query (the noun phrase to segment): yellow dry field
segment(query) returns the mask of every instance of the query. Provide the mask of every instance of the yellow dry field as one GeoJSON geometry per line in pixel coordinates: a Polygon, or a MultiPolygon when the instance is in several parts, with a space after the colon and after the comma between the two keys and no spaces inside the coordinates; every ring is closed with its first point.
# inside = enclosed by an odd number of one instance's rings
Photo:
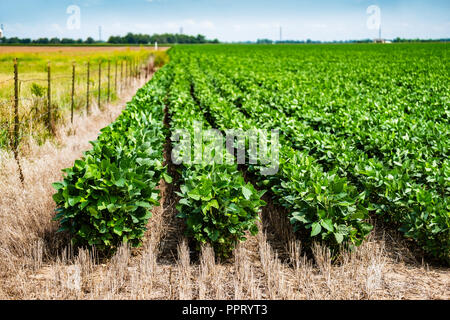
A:
{"type": "Polygon", "coordinates": [[[167,62],[168,57],[165,52],[167,48],[160,48],[156,52],[153,47],[127,47],[105,46],[100,47],[28,46],[0,46],[0,149],[4,149],[11,145],[12,128],[16,118],[15,96],[14,62],[17,58],[19,104],[17,111],[20,124],[19,135],[22,142],[25,137],[33,136],[40,145],[52,136],[48,124],[49,104],[51,109],[52,127],[66,123],[71,116],[72,102],[72,85],[74,84],[74,94],[73,105],[74,113],[79,114],[88,110],[88,105],[98,104],[99,95],[101,105],[109,101],[116,101],[124,90],[128,87],[130,78],[142,77],[147,75],[148,66],[159,67],[167,62]],[[50,66],[50,78],[51,104],[48,103],[48,70],[50,66]],[[75,69],[75,75],[73,83],[73,65],[75,69]]]}
{"type": "MultiPolygon", "coordinates": [[[[138,51],[143,49],[148,50],[155,51],[154,47],[150,46],[136,46],[132,47],[122,46],[99,46],[97,47],[93,46],[89,47],[85,46],[66,46],[68,47],[60,46],[0,46],[0,54],[30,53],[55,53],[92,52],[100,52],[123,51],[130,50],[134,51],[138,51]]],[[[158,51],[165,51],[169,49],[168,47],[158,47],[158,51]]]]}

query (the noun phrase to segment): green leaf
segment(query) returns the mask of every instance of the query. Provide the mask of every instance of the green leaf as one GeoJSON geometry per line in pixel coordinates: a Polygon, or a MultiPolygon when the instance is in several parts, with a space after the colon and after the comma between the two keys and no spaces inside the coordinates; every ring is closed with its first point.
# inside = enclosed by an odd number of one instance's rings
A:
{"type": "Polygon", "coordinates": [[[113,230],[114,233],[120,236],[122,236],[123,230],[123,226],[116,225],[113,230]]]}
{"type": "Polygon", "coordinates": [[[188,196],[191,198],[197,201],[200,200],[201,197],[197,190],[194,190],[190,192],[189,191],[188,196]]]}
{"type": "Polygon", "coordinates": [[[150,209],[151,208],[152,208],[151,204],[150,204],[147,202],[141,201],[139,201],[135,203],[136,206],[150,209]]]}
{"type": "Polygon", "coordinates": [[[118,187],[124,187],[126,182],[127,181],[123,178],[121,178],[115,182],[115,185],[118,187]]]}
{"type": "Polygon", "coordinates": [[[58,192],[59,190],[64,188],[64,184],[62,183],[56,182],[58,183],[54,183],[52,184],[53,188],[57,190],[58,192]]]}
{"type": "Polygon", "coordinates": [[[331,232],[335,231],[334,230],[333,223],[331,219],[324,219],[326,220],[321,220],[320,225],[321,223],[321,226],[325,228],[327,230],[331,232]]]}
{"type": "Polygon", "coordinates": [[[163,177],[165,181],[169,184],[171,184],[173,181],[172,177],[166,173],[163,173],[163,177]]]}
{"type": "Polygon", "coordinates": [[[80,202],[82,198],[80,197],[69,197],[68,202],[69,205],[73,207],[74,206],[80,202]]]}
{"type": "Polygon", "coordinates": [[[216,199],[211,200],[208,204],[208,206],[209,208],[213,207],[217,209],[219,209],[219,205],[216,199]]]}
{"type": "Polygon", "coordinates": [[[344,236],[342,234],[338,233],[334,233],[335,238],[338,244],[341,244],[343,242],[344,238],[344,236]]]}
{"type": "Polygon", "coordinates": [[[313,237],[317,235],[321,232],[322,229],[320,224],[317,222],[313,223],[312,226],[311,237],[313,237]]]}
{"type": "Polygon", "coordinates": [[[242,192],[245,198],[245,199],[250,200],[253,193],[252,190],[251,190],[246,186],[242,186],[242,192]]]}
{"type": "Polygon", "coordinates": [[[301,212],[295,212],[291,214],[293,215],[292,216],[290,220],[292,224],[295,224],[297,221],[306,224],[310,223],[310,222],[307,218],[305,213],[301,212]]]}

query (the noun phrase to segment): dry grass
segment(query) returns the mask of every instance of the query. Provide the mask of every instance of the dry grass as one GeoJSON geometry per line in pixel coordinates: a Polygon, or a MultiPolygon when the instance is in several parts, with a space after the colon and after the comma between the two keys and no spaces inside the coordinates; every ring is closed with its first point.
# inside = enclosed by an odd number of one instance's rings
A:
{"type": "Polygon", "coordinates": [[[331,263],[330,251],[316,244],[312,249],[312,256],[306,257],[301,244],[286,228],[286,222],[278,209],[272,205],[263,210],[259,235],[238,246],[233,259],[223,262],[217,261],[210,247],[204,247],[198,258],[182,234],[182,225],[174,218],[176,199],[173,194],[173,186],[161,183],[160,188],[162,193],[161,206],[154,209],[143,247],[135,250],[124,247],[109,261],[99,261],[95,253],[81,250],[76,254],[63,236],[56,234],[57,224],[51,221],[54,208],[51,183],[61,178],[60,170],[71,165],[89,146],[88,141],[96,138],[100,129],[110,123],[121,111],[123,102],[101,113],[97,110],[93,115],[76,119],[73,129],[58,129],[58,147],[49,143],[40,148],[30,143],[27,157],[20,159],[26,181],[23,188],[17,175],[17,164],[9,154],[1,153],[0,201],[0,299],[450,299],[450,273],[448,268],[433,267],[416,260],[403,239],[395,233],[377,227],[368,241],[354,251],[343,253],[335,263],[331,263]]]}

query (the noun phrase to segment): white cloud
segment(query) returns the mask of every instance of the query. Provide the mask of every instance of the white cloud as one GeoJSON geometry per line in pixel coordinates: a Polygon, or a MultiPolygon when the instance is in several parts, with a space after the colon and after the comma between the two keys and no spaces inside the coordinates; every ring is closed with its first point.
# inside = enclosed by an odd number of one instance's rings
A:
{"type": "Polygon", "coordinates": [[[273,23],[260,23],[256,24],[257,27],[261,29],[268,29],[279,28],[281,24],[277,23],[271,22],[273,23]]]}
{"type": "Polygon", "coordinates": [[[156,25],[149,23],[137,23],[133,25],[135,26],[134,27],[141,30],[143,29],[145,30],[149,29],[153,29],[157,26],[156,25]]]}
{"type": "Polygon", "coordinates": [[[314,23],[310,25],[311,28],[320,29],[324,29],[328,28],[328,25],[323,23],[314,23]]]}
{"type": "Polygon", "coordinates": [[[181,24],[180,23],[172,22],[167,22],[166,21],[165,26],[170,29],[174,29],[179,28],[181,24]]]}
{"type": "Polygon", "coordinates": [[[215,29],[215,27],[214,23],[208,20],[206,20],[200,23],[200,27],[207,29],[215,29]]]}
{"type": "Polygon", "coordinates": [[[189,26],[193,26],[196,25],[196,21],[193,19],[187,19],[183,21],[183,23],[189,26]]]}
{"type": "Polygon", "coordinates": [[[50,29],[50,31],[56,32],[55,31],[59,34],[62,34],[64,32],[62,27],[58,24],[54,23],[55,24],[51,24],[50,29]]]}

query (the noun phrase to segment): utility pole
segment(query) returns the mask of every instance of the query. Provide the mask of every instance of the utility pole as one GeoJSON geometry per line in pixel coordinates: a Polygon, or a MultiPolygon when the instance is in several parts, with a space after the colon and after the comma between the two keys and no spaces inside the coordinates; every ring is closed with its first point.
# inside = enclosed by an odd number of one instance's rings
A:
{"type": "Polygon", "coordinates": [[[100,43],[102,40],[102,28],[103,27],[99,26],[99,39],[100,43]]]}
{"type": "Polygon", "coordinates": [[[180,27],[180,32],[179,32],[181,36],[183,33],[183,27],[180,27]]]}
{"type": "Polygon", "coordinates": [[[280,25],[280,42],[282,42],[282,28],[280,25]]]}

